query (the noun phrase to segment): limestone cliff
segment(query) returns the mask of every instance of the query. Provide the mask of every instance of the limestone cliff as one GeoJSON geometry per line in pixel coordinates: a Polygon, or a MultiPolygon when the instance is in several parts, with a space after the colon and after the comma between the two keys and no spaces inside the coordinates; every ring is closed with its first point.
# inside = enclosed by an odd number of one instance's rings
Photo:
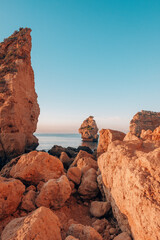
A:
{"type": "Polygon", "coordinates": [[[133,118],[130,122],[130,132],[135,135],[139,137],[141,133],[142,130],[146,130],[150,129],[152,131],[159,126],[160,126],[160,112],[145,111],[141,110],[143,111],[136,113],[133,118]]]}
{"type": "Polygon", "coordinates": [[[15,31],[10,37],[4,40],[4,42],[0,43],[0,167],[11,158],[23,153],[28,149],[34,149],[38,145],[38,141],[33,134],[36,130],[38,118],[40,111],[39,106],[37,102],[37,95],[35,91],[34,80],[34,73],[31,64],[31,58],[30,54],[31,50],[31,37],[30,35],[31,29],[27,28],[22,28],[18,31],[15,31]]]}

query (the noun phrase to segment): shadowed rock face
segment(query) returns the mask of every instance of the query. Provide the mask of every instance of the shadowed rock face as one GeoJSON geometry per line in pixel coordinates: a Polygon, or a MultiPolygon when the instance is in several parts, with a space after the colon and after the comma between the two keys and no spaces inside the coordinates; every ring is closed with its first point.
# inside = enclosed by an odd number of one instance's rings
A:
{"type": "Polygon", "coordinates": [[[37,102],[37,95],[35,91],[34,80],[34,73],[31,64],[31,59],[30,55],[31,49],[31,37],[30,35],[31,29],[25,28],[15,32],[8,38],[4,40],[4,42],[0,43],[0,168],[10,159],[24,152],[28,149],[34,149],[38,146],[38,141],[33,134],[36,130],[38,118],[40,111],[39,106],[37,102]]]}
{"type": "Polygon", "coordinates": [[[130,122],[130,132],[135,135],[139,137],[141,133],[142,130],[148,130],[154,131],[159,125],[160,127],[160,112],[145,111],[141,110],[143,111],[136,113],[133,118],[130,122]]]}
{"type": "Polygon", "coordinates": [[[81,125],[81,127],[79,129],[79,133],[81,134],[82,138],[83,141],[94,142],[94,141],[98,141],[98,129],[95,121],[91,115],[90,118],[89,116],[86,120],[85,119],[81,125]]]}

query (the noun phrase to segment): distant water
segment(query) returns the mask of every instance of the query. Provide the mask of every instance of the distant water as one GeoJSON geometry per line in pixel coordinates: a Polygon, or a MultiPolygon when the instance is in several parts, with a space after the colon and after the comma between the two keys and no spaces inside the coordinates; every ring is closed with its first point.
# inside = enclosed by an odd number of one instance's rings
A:
{"type": "Polygon", "coordinates": [[[59,145],[63,147],[73,147],[77,148],[79,146],[87,146],[91,148],[93,150],[97,147],[97,143],[91,143],[87,142],[83,143],[81,139],[81,135],[79,134],[42,134],[38,133],[34,135],[39,139],[39,145],[37,148],[37,150],[43,150],[47,151],[53,147],[55,145],[59,145]]]}

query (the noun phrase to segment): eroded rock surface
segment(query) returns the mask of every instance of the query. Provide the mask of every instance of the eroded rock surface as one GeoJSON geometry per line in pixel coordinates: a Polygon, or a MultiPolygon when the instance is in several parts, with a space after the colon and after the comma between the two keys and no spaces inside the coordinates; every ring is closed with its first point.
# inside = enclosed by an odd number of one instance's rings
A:
{"type": "Polygon", "coordinates": [[[79,133],[81,134],[83,142],[84,141],[89,141],[91,142],[98,141],[98,129],[95,121],[91,115],[90,117],[89,117],[85,120],[83,122],[80,128],[79,129],[79,133]]]}
{"type": "Polygon", "coordinates": [[[29,215],[25,217],[17,218],[11,221],[5,228],[2,233],[1,239],[4,240],[29,240],[33,239],[38,240],[61,240],[60,225],[60,223],[58,217],[49,209],[44,207],[40,207],[29,215]]]}
{"type": "MultiPolygon", "coordinates": [[[[110,193],[115,203],[121,214],[123,214],[127,219],[131,229],[131,231],[135,240],[155,240],[160,239],[160,221],[159,217],[160,213],[160,149],[155,147],[153,142],[144,143],[137,148],[137,141],[122,141],[115,141],[109,145],[107,152],[101,155],[98,160],[98,164],[101,171],[104,184],[106,188],[110,193]],[[149,144],[152,146],[149,148],[149,144]]],[[[118,210],[113,211],[117,219],[122,230],[123,230],[123,222],[119,216],[118,210]]],[[[111,208],[114,208],[113,204],[111,208]]]]}
{"type": "Polygon", "coordinates": [[[136,113],[133,118],[130,122],[130,132],[135,135],[139,137],[141,133],[142,130],[146,130],[151,129],[149,130],[154,131],[159,125],[160,127],[160,112],[145,111],[141,110],[143,111],[136,113]]]}
{"type": "Polygon", "coordinates": [[[10,178],[7,179],[7,178],[0,177],[0,219],[4,218],[5,217],[10,214],[14,213],[16,210],[21,201],[22,197],[23,194],[25,190],[25,186],[18,180],[10,178]]]}
{"type": "Polygon", "coordinates": [[[37,198],[36,199],[36,204],[39,208],[41,206],[50,207],[48,208],[52,207],[55,209],[61,208],[64,204],[66,200],[70,197],[71,193],[71,189],[69,181],[65,175],[64,175],[57,179],[51,179],[46,183],[43,186],[37,198]]]}
{"type": "Polygon", "coordinates": [[[12,167],[10,173],[11,177],[18,178],[25,181],[26,182],[37,185],[40,181],[47,181],[50,179],[54,178],[58,178],[62,175],[64,170],[62,162],[57,158],[48,154],[49,153],[33,151],[29,153],[22,155],[20,159],[18,160],[17,164],[12,167]]]}
{"type": "Polygon", "coordinates": [[[36,130],[39,113],[40,112],[38,103],[37,102],[37,95],[35,91],[34,80],[34,73],[31,64],[31,58],[30,54],[31,50],[31,37],[30,35],[31,29],[26,28],[19,31],[17,31],[8,38],[4,40],[4,42],[0,43],[0,168],[10,159],[25,152],[26,150],[31,149],[35,149],[38,144],[38,140],[33,134],[36,130]]]}
{"type": "Polygon", "coordinates": [[[156,128],[153,132],[150,130],[145,130],[147,131],[143,130],[142,131],[140,137],[141,139],[145,140],[160,141],[160,126],[156,128]]]}
{"type": "Polygon", "coordinates": [[[125,135],[125,133],[119,131],[108,129],[103,129],[99,131],[100,135],[97,151],[97,156],[99,156],[103,153],[107,151],[108,147],[108,145],[112,142],[116,140],[120,140],[122,141],[124,139],[125,135]]]}

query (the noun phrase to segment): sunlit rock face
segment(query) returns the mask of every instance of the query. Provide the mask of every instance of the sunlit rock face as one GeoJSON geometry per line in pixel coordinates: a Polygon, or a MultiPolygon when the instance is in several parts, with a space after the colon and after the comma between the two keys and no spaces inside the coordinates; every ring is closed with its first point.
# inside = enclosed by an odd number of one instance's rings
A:
{"type": "Polygon", "coordinates": [[[80,129],[79,127],[79,132],[81,135],[83,141],[94,142],[94,141],[98,141],[98,130],[97,125],[94,119],[93,118],[95,117],[91,116],[89,117],[85,120],[83,122],[81,125],[80,129]]]}
{"type": "Polygon", "coordinates": [[[4,42],[0,43],[0,168],[10,159],[24,152],[28,149],[35,149],[38,144],[38,140],[33,134],[36,130],[38,118],[40,111],[39,106],[37,102],[37,95],[35,91],[34,78],[34,73],[31,64],[31,58],[30,54],[31,50],[31,37],[30,35],[31,29],[25,28],[14,32],[10,37],[4,40],[4,42]]]}
{"type": "Polygon", "coordinates": [[[97,152],[97,156],[99,156],[103,153],[107,151],[108,147],[108,145],[112,142],[116,140],[123,140],[125,136],[125,133],[119,131],[108,129],[103,129],[98,133],[100,133],[99,144],[98,142],[97,152]]]}
{"type": "Polygon", "coordinates": [[[143,111],[136,113],[133,118],[130,122],[130,132],[135,135],[139,137],[141,133],[142,130],[148,130],[154,131],[159,125],[160,127],[160,112],[145,111],[141,110],[143,111]]]}
{"type": "Polygon", "coordinates": [[[134,240],[155,240],[160,239],[160,217],[159,219],[160,211],[160,142],[146,141],[128,141],[115,141],[110,144],[106,153],[102,154],[98,159],[98,163],[102,176],[105,187],[106,198],[111,201],[113,212],[118,221],[119,225],[123,231],[127,231],[132,233],[134,240]]]}

